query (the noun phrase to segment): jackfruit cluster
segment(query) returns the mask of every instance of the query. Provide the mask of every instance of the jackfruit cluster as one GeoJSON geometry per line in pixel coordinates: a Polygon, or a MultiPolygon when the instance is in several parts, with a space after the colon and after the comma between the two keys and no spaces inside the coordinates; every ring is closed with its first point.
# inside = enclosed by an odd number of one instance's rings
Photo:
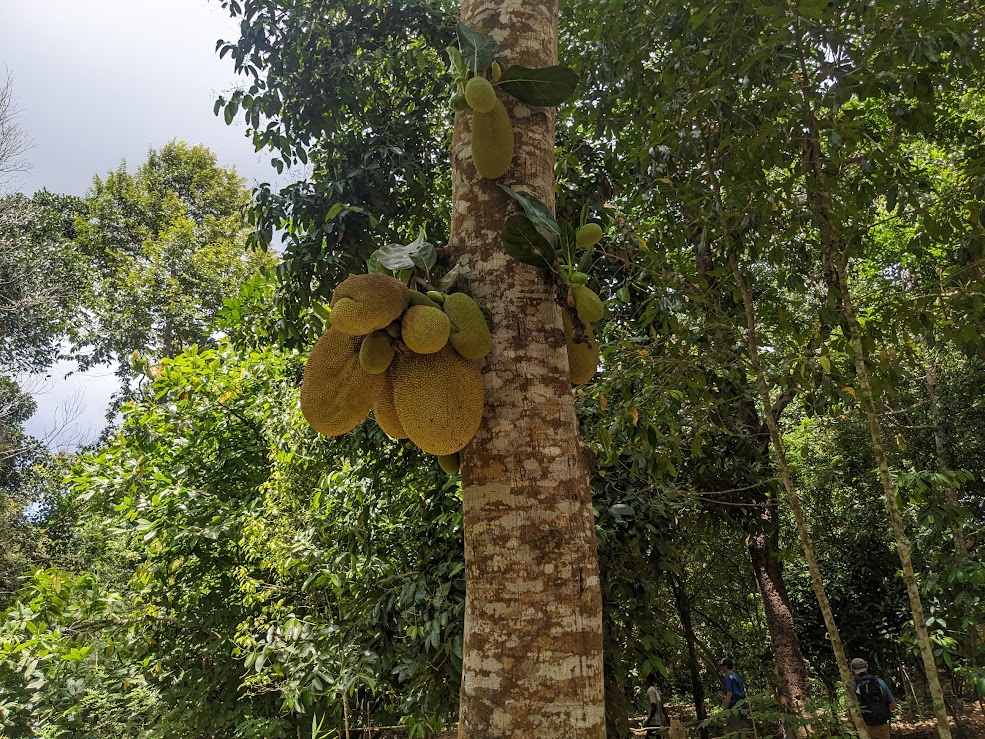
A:
{"type": "Polygon", "coordinates": [[[396,439],[408,439],[426,452],[443,458],[438,461],[450,474],[453,457],[470,442],[481,422],[484,406],[484,386],[478,362],[491,350],[492,337],[482,309],[466,294],[421,293],[407,288],[402,282],[382,274],[351,276],[337,287],[331,299],[330,327],[312,349],[301,386],[301,410],[311,426],[328,437],[343,434],[357,427],[372,410],[375,421],[386,434],[396,439]]]}

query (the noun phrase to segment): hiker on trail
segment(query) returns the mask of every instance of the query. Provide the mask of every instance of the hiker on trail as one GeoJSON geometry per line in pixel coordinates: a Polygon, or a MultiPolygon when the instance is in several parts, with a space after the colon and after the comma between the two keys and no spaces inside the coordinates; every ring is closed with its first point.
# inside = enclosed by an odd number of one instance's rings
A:
{"type": "MultiPolygon", "coordinates": [[[[725,696],[721,707],[726,710],[734,708],[738,702],[746,699],[746,691],[744,682],[739,674],[734,670],[732,661],[726,658],[720,662],[720,670],[723,675],[723,689],[725,696]]],[[[743,713],[737,713],[726,717],[726,733],[738,732],[749,727],[749,721],[743,713]]]]}
{"type": "Polygon", "coordinates": [[[896,707],[896,701],[888,686],[884,680],[868,673],[868,663],[862,658],[854,658],[849,665],[855,675],[854,689],[869,735],[873,739],[890,739],[890,718],[896,707]]]}
{"type": "Polygon", "coordinates": [[[644,725],[647,727],[653,727],[662,728],[663,724],[661,705],[661,697],[657,687],[654,675],[650,673],[646,680],[647,688],[646,693],[649,704],[649,714],[644,725]]]}

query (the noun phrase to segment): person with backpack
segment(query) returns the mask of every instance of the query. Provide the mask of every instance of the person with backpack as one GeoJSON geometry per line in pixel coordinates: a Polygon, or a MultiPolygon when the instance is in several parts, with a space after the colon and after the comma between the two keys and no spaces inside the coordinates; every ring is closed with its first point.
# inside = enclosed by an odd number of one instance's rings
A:
{"type": "MultiPolygon", "coordinates": [[[[733,668],[733,663],[727,658],[721,660],[720,669],[723,675],[723,689],[725,696],[721,707],[726,710],[734,709],[738,703],[746,698],[746,691],[743,679],[733,668]]],[[[749,728],[749,722],[746,716],[737,711],[726,718],[726,733],[731,734],[749,728]]]]}
{"type": "Polygon", "coordinates": [[[862,658],[854,658],[849,665],[855,675],[854,689],[869,735],[871,739],[890,739],[890,718],[896,707],[896,701],[888,686],[884,680],[868,673],[868,663],[862,658]]]}

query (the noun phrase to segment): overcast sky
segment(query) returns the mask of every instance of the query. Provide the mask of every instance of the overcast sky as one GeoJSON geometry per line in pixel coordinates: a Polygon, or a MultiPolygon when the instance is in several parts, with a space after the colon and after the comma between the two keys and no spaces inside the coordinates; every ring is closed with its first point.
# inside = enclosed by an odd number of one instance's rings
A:
{"type": "MultiPolygon", "coordinates": [[[[0,0],[0,73],[10,72],[21,124],[34,146],[26,153],[32,169],[12,185],[27,194],[43,188],[56,192],[83,195],[96,174],[104,175],[125,159],[131,171],[143,162],[150,147],[159,148],[173,138],[206,145],[216,153],[221,164],[234,167],[250,184],[275,178],[268,156],[257,156],[241,125],[229,127],[212,113],[215,98],[238,83],[228,56],[220,61],[214,50],[217,39],[234,40],[239,29],[216,0],[0,0]]],[[[91,439],[103,426],[106,403],[115,386],[110,368],[62,380],[75,367],[64,363],[55,367],[37,397],[39,408],[27,429],[40,438],[58,423],[64,401],[75,397],[82,410],[78,432],[91,439]]]]}

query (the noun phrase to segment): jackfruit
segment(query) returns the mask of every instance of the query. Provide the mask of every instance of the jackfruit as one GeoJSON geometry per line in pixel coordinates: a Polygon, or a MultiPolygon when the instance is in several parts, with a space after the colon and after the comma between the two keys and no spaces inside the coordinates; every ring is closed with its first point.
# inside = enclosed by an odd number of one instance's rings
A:
{"type": "Polygon", "coordinates": [[[437,458],[440,468],[449,475],[459,472],[460,468],[460,455],[456,453],[449,455],[439,455],[437,458]]]}
{"type": "Polygon", "coordinates": [[[579,271],[571,271],[567,277],[567,283],[570,285],[587,285],[588,277],[587,273],[579,271]]]}
{"type": "Polygon", "coordinates": [[[464,92],[465,98],[469,106],[475,111],[481,113],[487,113],[492,110],[497,99],[495,91],[491,83],[483,77],[474,77],[467,82],[464,92]]]}
{"type": "Polygon", "coordinates": [[[362,336],[379,329],[383,329],[402,314],[408,305],[409,295],[408,288],[400,281],[390,276],[378,273],[352,275],[337,286],[333,293],[331,304],[332,310],[330,315],[332,326],[345,333],[355,336],[362,336]]]}
{"type": "Polygon", "coordinates": [[[597,372],[599,358],[598,345],[591,328],[587,323],[582,326],[583,336],[575,337],[574,326],[566,310],[563,314],[563,324],[569,363],[569,379],[572,385],[578,385],[588,382],[597,372]]]}
{"type": "Polygon", "coordinates": [[[497,61],[493,61],[491,65],[491,78],[493,83],[498,83],[502,77],[502,69],[501,65],[497,61]]]}
{"type": "Polygon", "coordinates": [[[407,439],[407,434],[400,423],[394,404],[393,381],[392,372],[386,372],[384,386],[379,398],[373,408],[374,417],[378,426],[390,437],[396,439],[407,439]]]}
{"type": "Polygon", "coordinates": [[[489,353],[492,343],[492,337],[484,316],[477,303],[464,293],[454,293],[446,297],[443,308],[451,323],[450,343],[460,354],[468,359],[477,360],[483,358],[489,353]]]}
{"type": "Polygon", "coordinates": [[[450,98],[450,105],[453,110],[457,112],[464,111],[468,106],[464,93],[457,92],[450,98]]]}
{"type": "Polygon", "coordinates": [[[594,246],[602,239],[603,233],[601,226],[596,223],[588,223],[577,230],[576,237],[576,245],[580,248],[584,249],[594,246]]]}
{"type": "Polygon", "coordinates": [[[415,290],[409,291],[409,303],[411,306],[418,305],[423,305],[435,308],[440,308],[439,304],[425,294],[415,290]]]}
{"type": "Polygon", "coordinates": [[[385,374],[372,375],[365,372],[360,365],[359,356],[360,339],[342,332],[333,326],[320,338],[312,349],[303,376],[300,397],[302,412],[309,424],[317,431],[327,436],[334,436],[346,433],[356,427],[367,415],[380,396],[385,382],[385,374]]]}
{"type": "Polygon", "coordinates": [[[477,172],[482,178],[493,179],[501,177],[508,171],[514,154],[514,134],[512,125],[505,107],[501,101],[497,99],[488,113],[473,112],[471,125],[473,162],[477,172]]]}
{"type": "Polygon", "coordinates": [[[389,324],[386,328],[386,332],[390,337],[395,339],[399,339],[401,335],[401,324],[399,320],[395,320],[389,324]]]}
{"type": "Polygon", "coordinates": [[[375,331],[363,339],[360,349],[359,358],[362,369],[369,374],[375,375],[386,371],[392,360],[395,352],[390,339],[386,331],[375,331]]]}
{"type": "Polygon", "coordinates": [[[402,339],[409,349],[419,354],[429,354],[439,351],[448,343],[451,327],[450,320],[440,309],[427,306],[411,306],[403,316],[401,327],[402,339]]]}
{"type": "Polygon", "coordinates": [[[476,363],[461,356],[452,347],[448,346],[439,352],[425,355],[408,353],[397,356],[393,368],[394,403],[400,423],[412,442],[426,452],[435,455],[450,455],[464,448],[471,440],[481,423],[484,406],[484,391],[482,375],[476,363]]]}
{"type": "Polygon", "coordinates": [[[597,294],[589,288],[583,285],[576,285],[571,287],[572,294],[579,319],[586,324],[594,323],[602,318],[604,311],[603,303],[597,294]]]}

